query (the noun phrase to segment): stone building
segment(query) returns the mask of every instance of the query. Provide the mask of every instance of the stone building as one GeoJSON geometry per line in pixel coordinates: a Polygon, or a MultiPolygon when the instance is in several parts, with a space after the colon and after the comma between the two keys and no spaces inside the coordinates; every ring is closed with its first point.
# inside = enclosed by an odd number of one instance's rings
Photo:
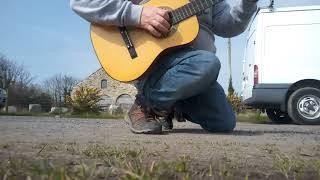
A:
{"type": "Polygon", "coordinates": [[[103,100],[99,102],[99,106],[104,110],[108,110],[110,106],[110,105],[114,105],[119,106],[125,109],[127,109],[133,104],[137,91],[134,85],[127,83],[123,83],[115,80],[108,76],[102,68],[100,68],[95,72],[90,75],[85,79],[77,84],[77,86],[72,90],[74,91],[77,87],[82,86],[92,87],[97,88],[101,90],[103,95],[103,100]]]}

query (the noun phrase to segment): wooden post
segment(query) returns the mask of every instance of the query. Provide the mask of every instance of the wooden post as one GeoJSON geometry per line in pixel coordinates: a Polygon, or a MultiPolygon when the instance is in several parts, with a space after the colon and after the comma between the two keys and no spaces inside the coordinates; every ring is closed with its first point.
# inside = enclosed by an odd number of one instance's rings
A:
{"type": "Polygon", "coordinates": [[[7,98],[6,96],[5,107],[5,112],[8,113],[8,108],[9,94],[9,87],[6,87],[6,94],[7,98]]]}
{"type": "Polygon", "coordinates": [[[232,58],[231,43],[231,38],[228,38],[228,55],[229,71],[230,74],[229,79],[228,94],[229,95],[233,94],[234,92],[234,90],[232,82],[232,58]]]}

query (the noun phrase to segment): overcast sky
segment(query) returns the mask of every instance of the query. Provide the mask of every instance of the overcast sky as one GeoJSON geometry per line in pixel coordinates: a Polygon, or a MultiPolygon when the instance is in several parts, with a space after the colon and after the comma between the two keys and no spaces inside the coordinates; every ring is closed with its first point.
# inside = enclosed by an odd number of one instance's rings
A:
{"type": "MultiPolygon", "coordinates": [[[[16,0],[2,0],[0,8],[0,53],[15,61],[22,63],[36,78],[35,82],[39,82],[55,74],[60,73],[71,75],[76,77],[82,79],[98,69],[100,65],[95,55],[91,45],[89,34],[89,24],[71,11],[68,0],[34,0],[30,1],[16,0]]],[[[235,89],[240,93],[241,84],[242,62],[245,44],[245,39],[246,33],[232,39],[233,76],[235,89]]],[[[216,45],[218,50],[217,55],[220,59],[222,66],[221,72],[219,77],[219,81],[226,89],[228,82],[227,39],[217,38],[216,45]]],[[[320,0],[275,0],[277,7],[308,5],[320,5],[320,0]]],[[[264,1],[260,0],[259,6],[264,6],[268,4],[268,0],[264,1]]],[[[228,0],[232,5],[237,0],[228,0]]]]}

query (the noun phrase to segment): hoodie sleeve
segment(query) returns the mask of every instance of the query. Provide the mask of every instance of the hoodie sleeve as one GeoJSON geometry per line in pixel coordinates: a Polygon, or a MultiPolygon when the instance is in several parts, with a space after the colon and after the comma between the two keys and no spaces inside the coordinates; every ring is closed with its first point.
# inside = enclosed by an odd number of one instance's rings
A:
{"type": "Polygon", "coordinates": [[[250,2],[247,0],[238,0],[237,4],[235,6],[231,7],[230,6],[227,2],[223,1],[215,6],[214,8],[213,6],[213,18],[212,16],[213,25],[212,29],[215,34],[222,37],[233,37],[238,35],[245,31],[249,23],[252,16],[255,12],[257,9],[257,3],[255,2],[250,2]]]}
{"type": "Polygon", "coordinates": [[[73,10],[79,15],[91,23],[95,23],[103,25],[128,26],[138,26],[140,22],[141,13],[144,6],[134,4],[127,0],[70,0],[70,5],[73,10]]]}

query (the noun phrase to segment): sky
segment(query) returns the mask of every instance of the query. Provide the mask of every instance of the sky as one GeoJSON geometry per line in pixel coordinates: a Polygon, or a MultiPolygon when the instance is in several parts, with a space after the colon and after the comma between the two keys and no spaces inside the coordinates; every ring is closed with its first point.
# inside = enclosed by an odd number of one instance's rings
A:
{"type": "MultiPolygon", "coordinates": [[[[10,59],[24,65],[27,70],[35,77],[35,82],[40,83],[44,80],[56,74],[65,74],[73,76],[82,80],[101,67],[94,53],[91,43],[89,33],[89,23],[79,17],[70,9],[68,0],[34,0],[30,1],[14,0],[2,0],[0,8],[0,54],[4,55],[10,59]]],[[[245,45],[246,31],[243,34],[232,39],[232,75],[234,82],[234,86],[237,92],[241,91],[242,68],[242,63],[245,45]]],[[[228,73],[227,46],[227,39],[216,37],[217,55],[221,62],[222,66],[218,80],[226,90],[228,85],[229,71],[228,73]]],[[[276,7],[280,7],[310,5],[320,5],[320,0],[275,0],[276,7]]],[[[268,6],[269,0],[260,0],[259,6],[268,6]]],[[[229,4],[234,4],[238,0],[228,0],[229,4]]]]}

